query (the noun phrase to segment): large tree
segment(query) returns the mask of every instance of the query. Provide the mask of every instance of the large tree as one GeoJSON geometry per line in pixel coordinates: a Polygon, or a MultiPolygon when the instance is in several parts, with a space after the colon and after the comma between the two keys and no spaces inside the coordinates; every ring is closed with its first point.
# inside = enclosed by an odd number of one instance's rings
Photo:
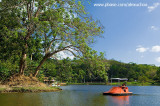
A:
{"type": "Polygon", "coordinates": [[[18,52],[20,55],[19,74],[23,76],[26,66],[26,60],[27,56],[34,54],[39,50],[39,51],[43,50],[42,55],[43,53],[43,58],[40,62],[35,71],[34,76],[36,76],[44,63],[48,58],[54,57],[54,55],[62,51],[71,53],[76,56],[81,56],[88,51],[88,45],[94,42],[95,36],[99,36],[102,32],[102,27],[99,23],[88,16],[83,5],[83,0],[28,0],[3,0],[0,5],[0,15],[4,14],[2,15],[9,21],[13,21],[14,25],[12,23],[10,27],[9,23],[1,24],[4,26],[1,28],[7,30],[8,33],[3,36],[8,36],[7,38],[13,37],[18,39],[13,41],[17,41],[17,46],[19,47],[18,52]],[[13,15],[14,17],[13,19],[9,20],[13,15]],[[11,14],[9,17],[7,13],[11,14]]]}

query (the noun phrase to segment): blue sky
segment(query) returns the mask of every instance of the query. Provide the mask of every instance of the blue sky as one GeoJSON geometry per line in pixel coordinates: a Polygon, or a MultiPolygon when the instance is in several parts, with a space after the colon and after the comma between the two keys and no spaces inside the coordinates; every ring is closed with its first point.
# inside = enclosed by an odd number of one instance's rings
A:
{"type": "Polygon", "coordinates": [[[160,0],[92,0],[91,4],[90,5],[86,4],[85,3],[86,9],[94,19],[99,19],[102,24],[105,28],[104,29],[105,33],[103,34],[104,38],[99,38],[95,44],[93,45],[93,49],[94,49],[100,52],[101,51],[106,53],[106,58],[109,59],[113,59],[124,62],[128,63],[129,62],[134,62],[140,64],[154,64],[158,66],[160,65],[160,0]],[[133,7],[135,6],[127,7],[123,7],[115,6],[113,7],[95,6],[95,4],[106,4],[104,3],[108,3],[125,4],[130,3],[137,4],[142,3],[147,4],[147,6],[141,7],[133,7]]]}

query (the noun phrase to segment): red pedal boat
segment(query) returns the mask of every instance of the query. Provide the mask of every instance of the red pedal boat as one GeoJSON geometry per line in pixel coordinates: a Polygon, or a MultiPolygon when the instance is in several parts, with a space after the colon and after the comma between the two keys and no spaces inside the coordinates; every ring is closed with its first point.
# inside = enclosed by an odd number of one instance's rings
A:
{"type": "MultiPolygon", "coordinates": [[[[103,95],[131,95],[134,93],[130,92],[129,91],[128,86],[127,88],[124,84],[123,86],[112,87],[109,91],[103,93],[103,95]]],[[[123,78],[112,78],[111,81],[112,83],[112,79],[118,79],[118,82],[120,82],[120,80],[129,80],[125,78],[121,79],[123,78]]]]}

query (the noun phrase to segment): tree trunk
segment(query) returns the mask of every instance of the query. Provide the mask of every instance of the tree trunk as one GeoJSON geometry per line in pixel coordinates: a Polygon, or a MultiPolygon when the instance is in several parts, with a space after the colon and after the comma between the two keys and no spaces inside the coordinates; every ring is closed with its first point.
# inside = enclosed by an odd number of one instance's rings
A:
{"type": "Polygon", "coordinates": [[[44,57],[41,61],[39,65],[36,69],[34,74],[32,75],[35,77],[36,77],[39,71],[39,70],[47,59],[51,56],[47,55],[45,56],[44,57]]]}
{"type": "Polygon", "coordinates": [[[19,74],[22,75],[24,74],[24,70],[26,66],[26,53],[23,52],[22,55],[22,57],[20,61],[20,65],[19,74]]]}
{"type": "MultiPolygon", "coordinates": [[[[29,40],[30,36],[34,31],[33,25],[34,26],[31,22],[31,24],[27,25],[27,29],[28,31],[26,37],[23,39],[25,43],[22,53],[22,57],[20,61],[20,68],[19,66],[20,70],[19,68],[19,74],[22,75],[24,74],[24,72],[26,65],[26,61],[27,53],[28,49],[27,51],[28,47],[27,41],[29,40]]],[[[33,10],[29,9],[29,6],[31,9],[32,4],[31,6],[31,2],[29,2],[28,1],[27,6],[28,19],[30,22],[31,19],[32,11],[33,10]]]]}
{"type": "Polygon", "coordinates": [[[29,34],[26,35],[28,36],[24,39],[25,41],[25,45],[22,52],[22,57],[20,61],[20,68],[19,73],[20,75],[24,75],[24,71],[26,67],[26,63],[27,53],[28,46],[27,41],[29,38],[29,34]]]}
{"type": "Polygon", "coordinates": [[[31,55],[31,62],[32,60],[32,53],[31,55]]]}
{"type": "Polygon", "coordinates": [[[44,57],[37,68],[36,69],[34,74],[32,75],[35,77],[36,77],[39,71],[39,70],[42,66],[45,61],[54,54],[58,53],[59,52],[64,50],[70,46],[66,46],[68,47],[65,47],[62,49],[55,51],[51,53],[46,53],[44,57]]]}

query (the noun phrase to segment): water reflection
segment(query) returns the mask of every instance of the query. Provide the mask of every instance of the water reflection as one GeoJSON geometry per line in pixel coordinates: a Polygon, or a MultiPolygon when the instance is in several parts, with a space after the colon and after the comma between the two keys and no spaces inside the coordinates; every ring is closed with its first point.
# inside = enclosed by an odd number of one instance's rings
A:
{"type": "Polygon", "coordinates": [[[5,93],[7,94],[0,94],[0,106],[42,106],[42,104],[41,101],[42,103],[41,97],[39,93],[7,93],[9,94],[5,93]]]}
{"type": "Polygon", "coordinates": [[[99,105],[100,106],[105,106],[107,104],[107,100],[103,95],[99,94],[98,95],[94,93],[90,92],[78,91],[61,91],[63,92],[58,92],[46,93],[42,93],[43,97],[42,95],[43,105],[46,106],[53,106],[54,103],[54,106],[97,106],[98,103],[99,105]]]}
{"type": "Polygon", "coordinates": [[[118,105],[120,106],[129,105],[129,97],[131,96],[111,96],[112,100],[111,98],[112,102],[113,102],[118,105]]]}

